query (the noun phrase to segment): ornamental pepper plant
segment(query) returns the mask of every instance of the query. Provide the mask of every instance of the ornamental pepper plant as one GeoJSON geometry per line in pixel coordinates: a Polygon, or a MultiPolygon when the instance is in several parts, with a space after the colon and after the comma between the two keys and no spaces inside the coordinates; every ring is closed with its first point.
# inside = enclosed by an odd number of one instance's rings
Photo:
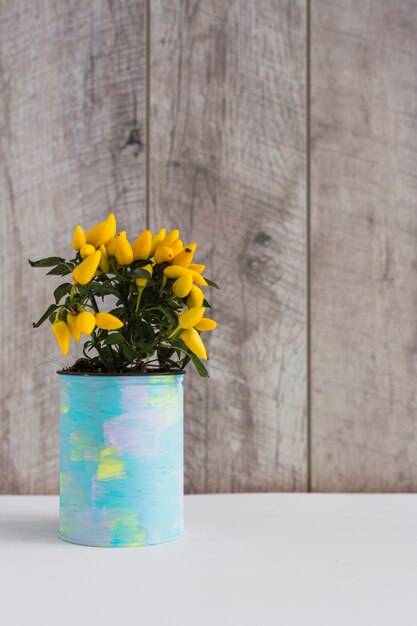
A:
{"type": "Polygon", "coordinates": [[[75,228],[72,244],[74,251],[73,258],[49,257],[35,262],[29,261],[32,267],[50,267],[48,274],[65,277],[65,281],[54,290],[54,302],[33,326],[38,327],[48,319],[59,347],[64,355],[68,354],[71,340],[83,343],[83,354],[70,369],[71,371],[105,373],[136,372],[181,372],[191,360],[201,376],[208,376],[207,371],[202,361],[208,358],[201,334],[216,328],[217,323],[204,314],[209,307],[202,288],[209,286],[218,288],[214,282],[202,276],[206,265],[193,263],[196,244],[183,245],[178,228],[168,232],[164,229],[153,235],[150,230],[143,231],[131,244],[124,230],[116,235],[116,219],[111,213],[106,220],[96,225],[86,232],[79,225],[75,228]]]}

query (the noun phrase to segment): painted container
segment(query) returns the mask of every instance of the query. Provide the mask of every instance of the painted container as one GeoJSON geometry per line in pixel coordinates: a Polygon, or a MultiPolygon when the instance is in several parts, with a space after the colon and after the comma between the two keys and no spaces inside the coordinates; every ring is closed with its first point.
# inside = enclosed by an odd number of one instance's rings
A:
{"type": "Polygon", "coordinates": [[[65,541],[92,546],[115,547],[140,546],[163,543],[178,538],[183,532],[183,374],[115,375],[80,374],[60,371],[60,525],[59,536],[65,541]]]}

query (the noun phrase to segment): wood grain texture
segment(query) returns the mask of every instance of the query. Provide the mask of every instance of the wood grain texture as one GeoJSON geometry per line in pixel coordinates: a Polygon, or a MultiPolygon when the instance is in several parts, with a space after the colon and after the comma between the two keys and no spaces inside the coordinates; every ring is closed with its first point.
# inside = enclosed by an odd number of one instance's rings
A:
{"type": "Polygon", "coordinates": [[[159,0],[151,3],[150,79],[150,211],[152,227],[181,227],[187,241],[199,241],[198,260],[207,264],[206,274],[222,285],[222,292],[209,295],[219,327],[208,341],[210,358],[210,381],[201,381],[193,372],[186,375],[186,490],[192,492],[302,490],[306,488],[306,140],[305,128],[306,40],[306,2],[290,0],[254,2],[247,0],[216,0],[212,2],[159,0]]]}
{"type": "Polygon", "coordinates": [[[345,2],[319,0],[311,3],[312,169],[312,271],[312,469],[313,489],[321,491],[417,491],[417,217],[417,36],[417,6],[412,0],[351,0],[345,2]]]}
{"type": "Polygon", "coordinates": [[[144,2],[87,2],[63,0],[40,2],[7,0],[0,3],[0,188],[2,211],[2,227],[0,231],[0,320],[0,342],[3,352],[0,379],[1,403],[0,430],[0,493],[55,493],[58,488],[58,384],[54,373],[58,366],[43,355],[55,358],[57,350],[47,326],[33,332],[31,324],[50,304],[53,282],[43,279],[42,270],[31,270],[27,264],[27,257],[37,258],[70,250],[73,228],[78,223],[88,226],[107,214],[110,208],[116,210],[124,227],[137,228],[145,223],[145,159],[143,147],[146,141],[145,106],[146,60],[144,2]]]}

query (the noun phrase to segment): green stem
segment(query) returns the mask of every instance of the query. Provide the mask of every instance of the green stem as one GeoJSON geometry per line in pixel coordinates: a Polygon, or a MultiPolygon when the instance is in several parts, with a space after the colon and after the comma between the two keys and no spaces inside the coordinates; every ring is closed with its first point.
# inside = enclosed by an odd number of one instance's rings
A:
{"type": "Polygon", "coordinates": [[[159,294],[160,296],[164,288],[167,281],[167,277],[164,273],[162,278],[161,285],[159,290],[159,294]]]}
{"type": "Polygon", "coordinates": [[[107,371],[111,371],[107,364],[105,358],[103,358],[103,353],[98,342],[96,337],[94,333],[91,336],[92,342],[95,349],[96,349],[99,356],[103,364],[107,371]]]}
{"type": "Polygon", "coordinates": [[[110,360],[112,365],[112,369],[114,369],[114,354],[111,346],[109,345],[107,346],[106,347],[107,351],[109,354],[110,360]]]}
{"type": "Polygon", "coordinates": [[[64,307],[62,305],[57,311],[55,317],[55,321],[56,323],[59,319],[59,316],[61,312],[64,307]]]}
{"type": "Polygon", "coordinates": [[[72,286],[69,297],[70,305],[73,306],[73,298],[76,288],[76,284],[75,282],[72,286]]]}
{"type": "Polygon", "coordinates": [[[141,299],[144,288],[142,287],[138,287],[138,292],[136,304],[135,311],[137,313],[139,309],[141,299]]]}
{"type": "Polygon", "coordinates": [[[97,314],[99,311],[99,309],[94,295],[91,296],[91,302],[94,310],[97,314]]]}
{"type": "Polygon", "coordinates": [[[168,336],[168,339],[172,339],[174,338],[183,330],[181,326],[179,324],[174,331],[168,336]]]}

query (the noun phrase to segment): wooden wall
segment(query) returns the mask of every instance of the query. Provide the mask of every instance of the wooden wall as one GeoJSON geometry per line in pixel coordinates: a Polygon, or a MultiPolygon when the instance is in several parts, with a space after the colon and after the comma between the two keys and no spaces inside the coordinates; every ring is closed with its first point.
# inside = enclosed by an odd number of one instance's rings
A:
{"type": "Polygon", "coordinates": [[[351,0],[344,2],[315,1],[311,3],[311,262],[312,485],[314,490],[337,491],[417,491],[417,98],[417,4],[411,0],[351,0]]]}
{"type": "Polygon", "coordinates": [[[0,342],[2,353],[0,383],[1,408],[0,419],[0,493],[55,493],[58,489],[58,453],[59,429],[57,408],[58,390],[55,358],[60,360],[50,331],[45,327],[35,331],[31,327],[50,301],[54,283],[29,267],[27,259],[62,253],[70,244],[70,233],[77,223],[92,224],[111,207],[116,209],[126,227],[137,228],[145,225],[146,158],[144,146],[146,142],[146,13],[142,2],[111,3],[64,0],[39,2],[6,0],[0,3],[0,186],[2,220],[0,232],[0,342]]]}
{"type": "Polygon", "coordinates": [[[254,0],[130,0],[123,3],[107,2],[5,0],[0,5],[0,170],[3,226],[0,231],[0,339],[3,349],[0,378],[0,493],[56,493],[58,486],[58,434],[56,352],[47,329],[32,331],[31,323],[47,303],[51,285],[25,263],[27,258],[63,252],[74,224],[90,224],[113,208],[126,228],[177,226],[199,244],[200,257],[223,290],[212,297],[219,330],[210,338],[210,380],[186,374],[186,491],[414,491],[417,487],[416,367],[417,239],[416,149],[417,111],[417,8],[412,0],[254,0]]]}
{"type": "Polygon", "coordinates": [[[167,221],[188,233],[186,239],[201,241],[200,256],[207,265],[207,274],[222,285],[222,291],[213,295],[214,316],[221,324],[209,343],[211,380],[206,384],[193,374],[188,382],[186,405],[186,485],[191,492],[301,490],[306,488],[306,222],[305,199],[306,165],[305,121],[306,17],[304,2],[268,0],[256,4],[250,0],[196,2],[162,0],[151,3],[150,30],[150,204],[151,226],[159,227],[167,221]]]}

